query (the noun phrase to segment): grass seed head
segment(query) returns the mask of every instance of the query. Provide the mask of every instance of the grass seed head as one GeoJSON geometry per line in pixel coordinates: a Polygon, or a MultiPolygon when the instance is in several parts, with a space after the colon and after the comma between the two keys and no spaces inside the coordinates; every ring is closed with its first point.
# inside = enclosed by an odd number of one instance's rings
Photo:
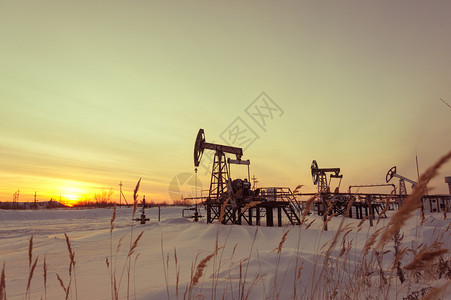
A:
{"type": "Polygon", "coordinates": [[[112,217],[110,221],[110,234],[113,231],[114,227],[114,223],[116,216],[116,203],[114,203],[113,213],[112,217]]]}
{"type": "Polygon", "coordinates": [[[134,217],[137,209],[138,197],[138,192],[140,185],[141,179],[141,177],[138,181],[136,186],[134,190],[133,197],[134,200],[133,205],[133,212],[132,216],[134,217]]]}
{"type": "Polygon", "coordinates": [[[430,251],[423,251],[417,254],[414,258],[412,262],[404,267],[404,269],[409,270],[415,270],[421,268],[423,268],[426,264],[428,262],[434,259],[435,258],[447,253],[448,251],[447,249],[441,248],[442,249],[438,249],[430,251]]]}
{"type": "Polygon", "coordinates": [[[202,277],[204,269],[205,269],[208,263],[211,259],[216,253],[214,252],[203,259],[198,265],[195,272],[194,276],[192,280],[192,286],[196,286],[199,282],[199,279],[202,277]]]}
{"type": "Polygon", "coordinates": [[[32,262],[32,258],[33,242],[33,236],[31,236],[29,242],[29,249],[28,253],[29,263],[29,267],[31,267],[32,262]]]}
{"type": "Polygon", "coordinates": [[[228,198],[226,199],[221,207],[220,211],[220,215],[218,221],[220,223],[222,223],[224,219],[225,213],[225,209],[228,204],[230,201],[230,197],[226,197],[228,198]]]}
{"type": "Polygon", "coordinates": [[[289,230],[285,232],[282,237],[277,248],[276,248],[271,252],[277,252],[277,254],[280,254],[281,251],[284,243],[285,243],[287,236],[290,230],[289,230]]]}
{"type": "Polygon", "coordinates": [[[247,209],[251,208],[259,204],[261,202],[257,201],[252,201],[254,202],[251,202],[245,205],[241,211],[241,215],[245,213],[247,209]]]}

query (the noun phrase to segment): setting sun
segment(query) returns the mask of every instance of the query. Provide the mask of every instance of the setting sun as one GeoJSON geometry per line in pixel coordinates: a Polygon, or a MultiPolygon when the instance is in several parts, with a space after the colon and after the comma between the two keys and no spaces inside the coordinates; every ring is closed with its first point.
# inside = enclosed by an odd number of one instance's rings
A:
{"type": "Polygon", "coordinates": [[[54,190],[53,197],[55,200],[57,199],[64,204],[68,206],[73,206],[83,199],[87,199],[92,192],[91,189],[87,183],[75,181],[61,181],[55,184],[56,187],[52,188],[54,190]]]}
{"type": "Polygon", "coordinates": [[[75,187],[66,187],[62,189],[61,193],[61,197],[67,199],[66,205],[71,206],[75,204],[84,197],[85,197],[86,191],[83,189],[75,187]]]}

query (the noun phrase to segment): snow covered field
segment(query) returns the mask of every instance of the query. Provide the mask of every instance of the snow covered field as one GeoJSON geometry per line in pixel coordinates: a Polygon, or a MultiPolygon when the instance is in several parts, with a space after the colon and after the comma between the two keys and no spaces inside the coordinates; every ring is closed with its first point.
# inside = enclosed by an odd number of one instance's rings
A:
{"type": "MultiPolygon", "coordinates": [[[[29,238],[33,236],[33,261],[38,258],[30,286],[30,299],[65,299],[65,293],[57,277],[57,273],[67,288],[69,281],[69,256],[64,232],[69,237],[76,263],[72,276],[69,299],[112,299],[111,278],[107,262],[117,270],[114,276],[120,299],[127,299],[127,288],[130,299],[223,299],[237,299],[241,298],[256,299],[308,299],[343,298],[347,295],[354,299],[401,299],[410,295],[425,293],[433,287],[444,284],[451,274],[438,274],[440,264],[436,258],[425,266],[432,272],[420,269],[421,278],[417,280],[415,274],[405,271],[406,281],[401,284],[394,265],[394,249],[392,241],[384,248],[385,254],[378,253],[370,242],[372,234],[388,222],[388,218],[370,228],[368,220],[359,226],[360,220],[345,219],[334,246],[330,248],[343,217],[334,217],[328,224],[328,231],[322,231],[322,220],[316,215],[308,215],[306,225],[315,220],[311,226],[263,227],[196,223],[181,217],[182,207],[162,207],[160,223],[157,208],[146,209],[146,214],[152,220],[144,225],[131,221],[132,208],[117,208],[111,240],[110,235],[110,225],[113,209],[69,209],[26,211],[0,210],[0,264],[5,263],[6,287],[6,299],[25,299],[29,272],[29,238]],[[130,264],[126,261],[131,245],[142,231],[136,250],[130,255],[130,264]],[[47,281],[44,285],[44,257],[47,265],[47,281]],[[198,264],[205,259],[205,270],[198,264]],[[199,278],[197,283],[193,283],[196,272],[199,278]]],[[[405,234],[400,247],[409,249],[400,260],[403,267],[411,262],[415,253],[423,249],[451,249],[450,221],[441,214],[429,214],[421,227],[419,217],[412,217],[401,231],[405,234]],[[432,245],[437,240],[444,244],[432,245]]],[[[449,253],[442,256],[442,266],[450,266],[449,253]]]]}

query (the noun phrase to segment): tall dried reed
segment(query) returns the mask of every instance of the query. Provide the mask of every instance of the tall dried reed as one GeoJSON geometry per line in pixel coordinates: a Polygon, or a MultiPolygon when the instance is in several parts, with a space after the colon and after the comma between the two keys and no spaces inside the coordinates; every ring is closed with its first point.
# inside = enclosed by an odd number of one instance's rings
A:
{"type": "Polygon", "coordinates": [[[46,260],[46,255],[44,256],[43,267],[43,278],[44,290],[44,294],[46,300],[47,298],[47,272],[48,272],[46,260]]]}
{"type": "Polygon", "coordinates": [[[66,233],[64,233],[67,247],[69,254],[70,261],[69,268],[69,276],[70,280],[69,281],[69,286],[71,283],[72,275],[72,271],[73,269],[73,274],[75,289],[76,299],[78,299],[77,279],[76,278],[76,270],[75,265],[76,267],[75,255],[74,251],[72,249],[70,240],[66,233]]]}
{"type": "Polygon", "coordinates": [[[133,209],[132,218],[134,218],[137,209],[138,199],[138,193],[140,185],[141,179],[142,178],[140,178],[137,183],[134,190],[133,197],[134,202],[133,203],[133,209]]]}
{"type": "Polygon", "coordinates": [[[412,262],[405,266],[404,267],[405,270],[410,270],[410,271],[422,268],[426,265],[426,263],[446,253],[448,253],[448,249],[440,248],[442,249],[438,249],[430,251],[423,251],[417,254],[414,258],[412,262]]]}
{"type": "Polygon", "coordinates": [[[201,260],[197,266],[194,276],[192,279],[192,286],[195,287],[199,282],[200,278],[201,278],[208,263],[213,257],[215,254],[216,253],[211,253],[203,259],[201,260]]]}
{"type": "Polygon", "coordinates": [[[31,296],[30,293],[30,291],[31,281],[33,277],[34,272],[39,256],[34,260],[34,263],[32,263],[33,259],[33,236],[32,236],[29,241],[29,248],[28,252],[29,260],[29,270],[25,298],[27,298],[27,295],[29,300],[31,296]]]}
{"type": "Polygon", "coordinates": [[[277,282],[278,275],[280,263],[281,254],[282,248],[285,242],[286,242],[287,236],[290,231],[291,230],[288,230],[284,232],[278,246],[271,252],[276,252],[277,254],[277,259],[275,268],[274,279],[274,287],[273,291],[276,294],[272,295],[276,297],[274,298],[278,298],[280,293],[280,289],[276,288],[278,287],[277,282]]]}
{"type": "Polygon", "coordinates": [[[59,275],[60,274],[56,274],[57,278],[58,282],[59,280],[60,285],[63,289],[65,293],[65,299],[67,300],[69,297],[70,285],[66,286],[68,287],[65,286],[63,281],[59,275]]]}
{"type": "Polygon", "coordinates": [[[225,211],[227,206],[230,201],[230,199],[232,198],[228,197],[227,198],[223,203],[220,209],[220,215],[218,221],[220,223],[222,223],[224,220],[225,215],[225,211]]]}
{"type": "Polygon", "coordinates": [[[3,263],[2,272],[0,278],[0,300],[6,300],[6,282],[5,277],[6,279],[5,272],[5,263],[3,263]]]}
{"type": "Polygon", "coordinates": [[[315,194],[315,195],[308,199],[306,203],[303,211],[302,214],[301,224],[304,224],[306,216],[310,213],[311,207],[315,200],[317,199],[318,195],[319,194],[315,194]]]}
{"type": "MultiPolygon", "coordinates": [[[[135,215],[137,209],[138,201],[138,192],[140,187],[141,179],[143,178],[140,178],[137,183],[134,190],[133,195],[133,210],[131,223],[130,242],[130,248],[128,249],[131,249],[133,245],[132,243],[133,239],[133,232],[134,226],[133,219],[135,215]]],[[[127,276],[127,300],[129,300],[130,288],[130,277],[131,261],[130,256],[127,256],[128,263],[127,276]]],[[[121,274],[121,278],[122,280],[122,276],[121,274]]],[[[125,264],[124,267],[125,269],[125,264]]]]}
{"type": "Polygon", "coordinates": [[[112,299],[114,299],[114,286],[113,281],[114,276],[113,269],[114,263],[113,259],[112,246],[112,235],[114,228],[114,222],[116,218],[116,204],[115,202],[113,209],[113,214],[111,219],[110,220],[109,244],[110,252],[109,258],[110,259],[106,258],[106,262],[110,278],[110,291],[112,299]]]}

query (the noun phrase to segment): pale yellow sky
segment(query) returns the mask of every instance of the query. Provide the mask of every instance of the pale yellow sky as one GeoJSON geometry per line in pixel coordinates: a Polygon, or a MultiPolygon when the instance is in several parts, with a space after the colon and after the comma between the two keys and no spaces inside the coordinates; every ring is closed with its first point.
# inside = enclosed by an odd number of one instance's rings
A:
{"type": "MultiPolygon", "coordinates": [[[[315,191],[310,174],[310,163],[315,158],[321,167],[341,167],[344,176],[342,185],[384,183],[387,170],[396,164],[400,174],[416,179],[415,152],[419,155],[421,172],[451,148],[451,110],[440,98],[451,104],[451,25],[449,1],[277,1],[177,2],[153,1],[0,1],[0,201],[10,201],[18,188],[23,201],[31,200],[36,190],[41,200],[62,195],[84,197],[113,188],[113,198],[119,198],[118,185],[121,180],[129,198],[138,179],[142,177],[141,194],[154,201],[169,200],[168,185],[177,174],[193,172],[193,143],[199,128],[204,128],[208,140],[225,144],[222,133],[239,117],[259,136],[244,152],[244,158],[251,160],[251,173],[258,177],[260,186],[295,186],[303,183],[305,191],[315,191]],[[261,128],[245,111],[263,91],[281,109],[261,128]]],[[[438,194],[448,192],[443,177],[451,174],[451,165],[447,164],[431,185],[438,194]]],[[[209,170],[201,169],[199,181],[208,186],[209,170]]]]}

